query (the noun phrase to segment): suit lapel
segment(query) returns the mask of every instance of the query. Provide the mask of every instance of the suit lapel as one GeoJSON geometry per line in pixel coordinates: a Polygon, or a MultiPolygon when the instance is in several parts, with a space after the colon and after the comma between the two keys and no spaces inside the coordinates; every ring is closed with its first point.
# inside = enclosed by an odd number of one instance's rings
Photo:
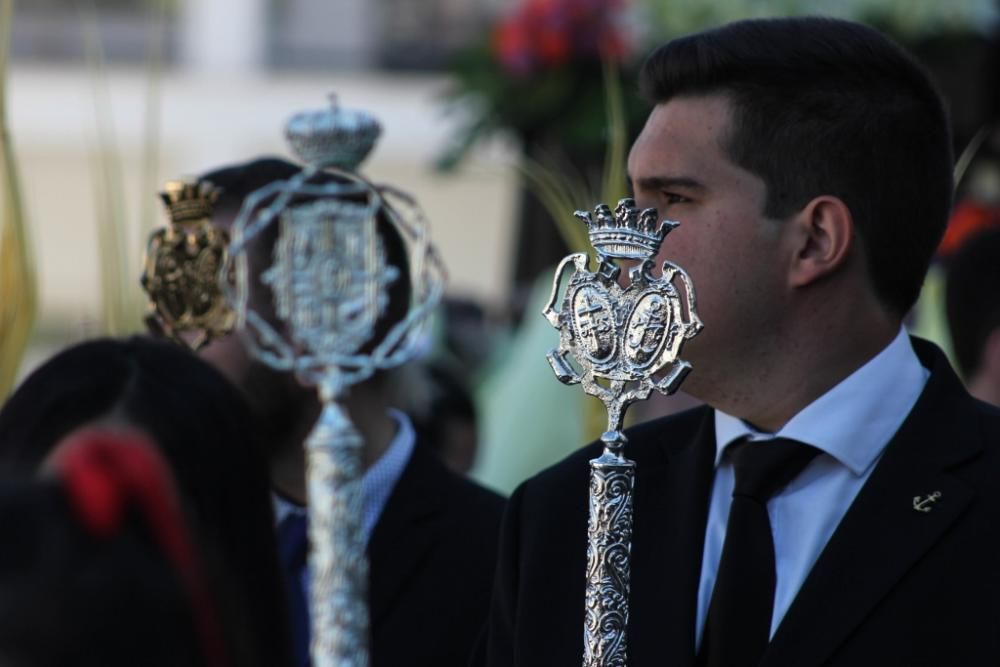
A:
{"type": "Polygon", "coordinates": [[[982,446],[969,437],[956,437],[956,430],[975,423],[962,387],[939,351],[930,352],[919,340],[913,343],[921,357],[933,354],[932,375],[924,391],[907,420],[887,446],[879,463],[851,506],[810,573],[775,634],[761,664],[765,666],[822,664],[864,619],[894,585],[930,549],[962,514],[975,495],[971,488],[948,471],[975,456],[982,446]],[[920,505],[931,509],[923,512],[913,506],[917,497],[924,498],[932,494],[940,494],[935,501],[920,505]]]}
{"type": "Polygon", "coordinates": [[[372,626],[377,625],[381,617],[393,608],[393,602],[416,568],[421,564],[441,527],[437,521],[441,514],[441,489],[436,486],[443,476],[443,470],[418,443],[415,448],[373,531],[368,550],[370,565],[370,613],[372,626]]]}
{"type": "Polygon", "coordinates": [[[713,412],[705,408],[694,435],[671,442],[647,442],[645,446],[658,449],[657,455],[650,460],[637,464],[635,495],[628,646],[629,664],[634,666],[665,665],[688,667],[694,663],[697,595],[708,506],[713,475],[715,446],[713,412]]]}

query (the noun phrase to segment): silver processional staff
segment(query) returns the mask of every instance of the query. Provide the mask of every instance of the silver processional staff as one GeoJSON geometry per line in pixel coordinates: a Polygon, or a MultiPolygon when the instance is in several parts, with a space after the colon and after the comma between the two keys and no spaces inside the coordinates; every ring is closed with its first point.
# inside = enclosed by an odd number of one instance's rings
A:
{"type": "Polygon", "coordinates": [[[599,260],[596,273],[589,271],[587,253],[574,253],[564,258],[556,269],[551,295],[542,315],[561,333],[559,346],[546,356],[558,379],[566,384],[581,384],[585,392],[602,400],[608,412],[608,427],[601,437],[604,447],[602,455],[590,461],[590,480],[583,667],[624,667],[627,663],[626,629],[628,625],[632,503],[636,464],[622,455],[626,437],[622,432],[624,413],[633,402],[646,399],[654,389],[667,395],[675,392],[692,367],[678,356],[684,342],[699,333],[703,325],[697,315],[694,288],[685,270],[667,260],[662,264],[660,277],[653,276],[654,259],[665,236],[680,223],[658,219],[657,209],[638,210],[631,199],[621,199],[613,212],[602,203],[591,213],[578,211],[574,214],[588,225],[590,242],[599,260]],[[625,289],[617,283],[620,271],[611,259],[640,261],[629,273],[630,283],[625,289]],[[556,305],[564,273],[572,264],[573,270],[558,309],[556,305]],[[683,289],[682,298],[675,279],[683,289]]]}
{"type": "Polygon", "coordinates": [[[399,365],[413,357],[430,315],[442,295],[444,269],[429,239],[426,221],[410,196],[392,188],[373,185],[355,171],[373,147],[381,128],[367,112],[340,109],[335,100],[329,109],[295,115],[286,125],[286,138],[307,167],[292,179],[271,184],[247,196],[235,222],[226,265],[220,274],[223,280],[234,264],[235,285],[228,287],[237,315],[237,324],[254,355],[276,369],[292,371],[303,381],[317,387],[322,406],[321,416],[306,441],[310,552],[312,640],[310,650],[314,667],[367,667],[369,658],[368,567],[361,527],[362,440],[342,404],[350,386],[370,377],[375,371],[399,365]],[[392,226],[408,248],[411,292],[408,313],[379,340],[373,340],[376,325],[388,306],[388,287],[399,278],[400,267],[390,266],[376,225],[379,219],[392,226]],[[247,246],[272,224],[279,224],[279,234],[271,267],[260,276],[273,293],[276,313],[284,325],[279,332],[249,305],[251,285],[247,246]],[[320,172],[334,176],[321,184],[313,182],[320,172]]]}

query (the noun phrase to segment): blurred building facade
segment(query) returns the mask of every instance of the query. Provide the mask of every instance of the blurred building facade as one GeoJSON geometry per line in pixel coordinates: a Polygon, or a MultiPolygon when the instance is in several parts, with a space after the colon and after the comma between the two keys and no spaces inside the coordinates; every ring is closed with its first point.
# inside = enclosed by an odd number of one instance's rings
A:
{"type": "Polygon", "coordinates": [[[449,269],[451,292],[489,304],[502,303],[510,261],[513,194],[513,148],[498,142],[480,152],[481,159],[458,173],[441,176],[432,171],[433,159],[452,129],[440,108],[440,96],[447,81],[439,69],[451,49],[479,29],[492,8],[487,2],[371,0],[104,0],[88,4],[70,0],[35,0],[17,3],[12,36],[8,99],[10,129],[21,172],[32,243],[39,273],[40,313],[35,335],[44,349],[101,332],[100,275],[102,252],[98,242],[99,175],[107,181],[106,164],[117,166],[110,177],[129,225],[127,245],[135,277],[150,226],[163,224],[155,189],[162,180],[269,153],[289,157],[283,138],[283,123],[294,112],[326,106],[329,93],[335,93],[344,106],[367,108],[382,121],[385,133],[364,171],[374,180],[392,183],[414,194],[424,207],[449,269]],[[427,39],[428,16],[438,33],[452,37],[427,39]]]}

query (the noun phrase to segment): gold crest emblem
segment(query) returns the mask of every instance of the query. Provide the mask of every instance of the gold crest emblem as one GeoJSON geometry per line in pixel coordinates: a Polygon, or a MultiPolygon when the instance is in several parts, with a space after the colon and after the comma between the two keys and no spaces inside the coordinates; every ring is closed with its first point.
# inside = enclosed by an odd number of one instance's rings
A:
{"type": "MultiPolygon", "coordinates": [[[[166,183],[160,195],[170,219],[169,225],[152,232],[147,245],[141,284],[149,298],[146,323],[152,329],[197,351],[214,338],[230,332],[235,324],[235,313],[226,300],[219,282],[219,272],[225,261],[229,239],[228,234],[210,224],[213,207],[220,191],[207,181],[172,180],[166,183]]],[[[225,277],[232,284],[232,275],[225,277]]]]}

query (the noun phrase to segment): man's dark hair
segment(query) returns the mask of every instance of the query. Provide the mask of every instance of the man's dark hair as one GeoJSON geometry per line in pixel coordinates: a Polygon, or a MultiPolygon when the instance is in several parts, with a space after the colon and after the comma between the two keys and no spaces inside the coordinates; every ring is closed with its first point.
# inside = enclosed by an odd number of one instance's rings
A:
{"type": "Polygon", "coordinates": [[[991,333],[1000,327],[1000,228],[982,232],[968,239],[948,261],[946,284],[946,313],[954,351],[961,372],[967,379],[974,375],[981,363],[983,350],[991,333]]]}
{"type": "Polygon", "coordinates": [[[786,218],[820,194],[837,196],[849,207],[863,245],[874,288],[882,301],[902,316],[917,299],[930,260],[946,225],[952,197],[952,142],[947,114],[941,96],[920,64],[877,30],[855,23],[829,18],[805,17],[741,21],[674,40],[655,50],[644,64],[639,81],[644,98],[655,105],[679,96],[721,94],[730,98],[733,121],[724,146],[734,163],[760,177],[767,186],[766,216],[786,218]]]}
{"type": "MultiPolygon", "coordinates": [[[[261,438],[269,455],[293,447],[299,447],[318,416],[314,388],[301,385],[292,374],[276,370],[254,358],[238,382],[260,425],[261,438]]],[[[210,182],[222,190],[214,207],[213,221],[218,225],[229,226],[242,209],[245,198],[259,189],[280,181],[287,181],[301,172],[303,167],[279,158],[264,157],[215,169],[201,175],[200,180],[210,182]]],[[[407,248],[402,238],[387,218],[388,212],[383,210],[377,214],[376,229],[382,240],[387,263],[399,269],[399,277],[388,286],[388,303],[386,311],[376,323],[372,339],[362,350],[368,352],[408,313],[411,293],[407,248]]],[[[273,262],[273,252],[279,236],[279,226],[275,223],[265,228],[247,248],[251,277],[249,300],[256,311],[273,327],[280,331],[283,327],[275,314],[272,291],[260,279],[262,272],[273,262]]],[[[321,171],[310,179],[310,185],[333,183],[336,177],[321,171]]],[[[296,197],[292,204],[308,203],[312,197],[296,197]]]]}
{"type": "Polygon", "coordinates": [[[149,534],[148,525],[130,507],[122,526],[112,535],[98,537],[83,527],[62,485],[52,480],[29,482],[0,481],[0,525],[4,526],[5,544],[0,553],[0,664],[9,667],[61,667],[72,664],[82,667],[129,667],[139,664],[149,667],[211,667],[197,636],[192,604],[175,569],[149,534]]]}

